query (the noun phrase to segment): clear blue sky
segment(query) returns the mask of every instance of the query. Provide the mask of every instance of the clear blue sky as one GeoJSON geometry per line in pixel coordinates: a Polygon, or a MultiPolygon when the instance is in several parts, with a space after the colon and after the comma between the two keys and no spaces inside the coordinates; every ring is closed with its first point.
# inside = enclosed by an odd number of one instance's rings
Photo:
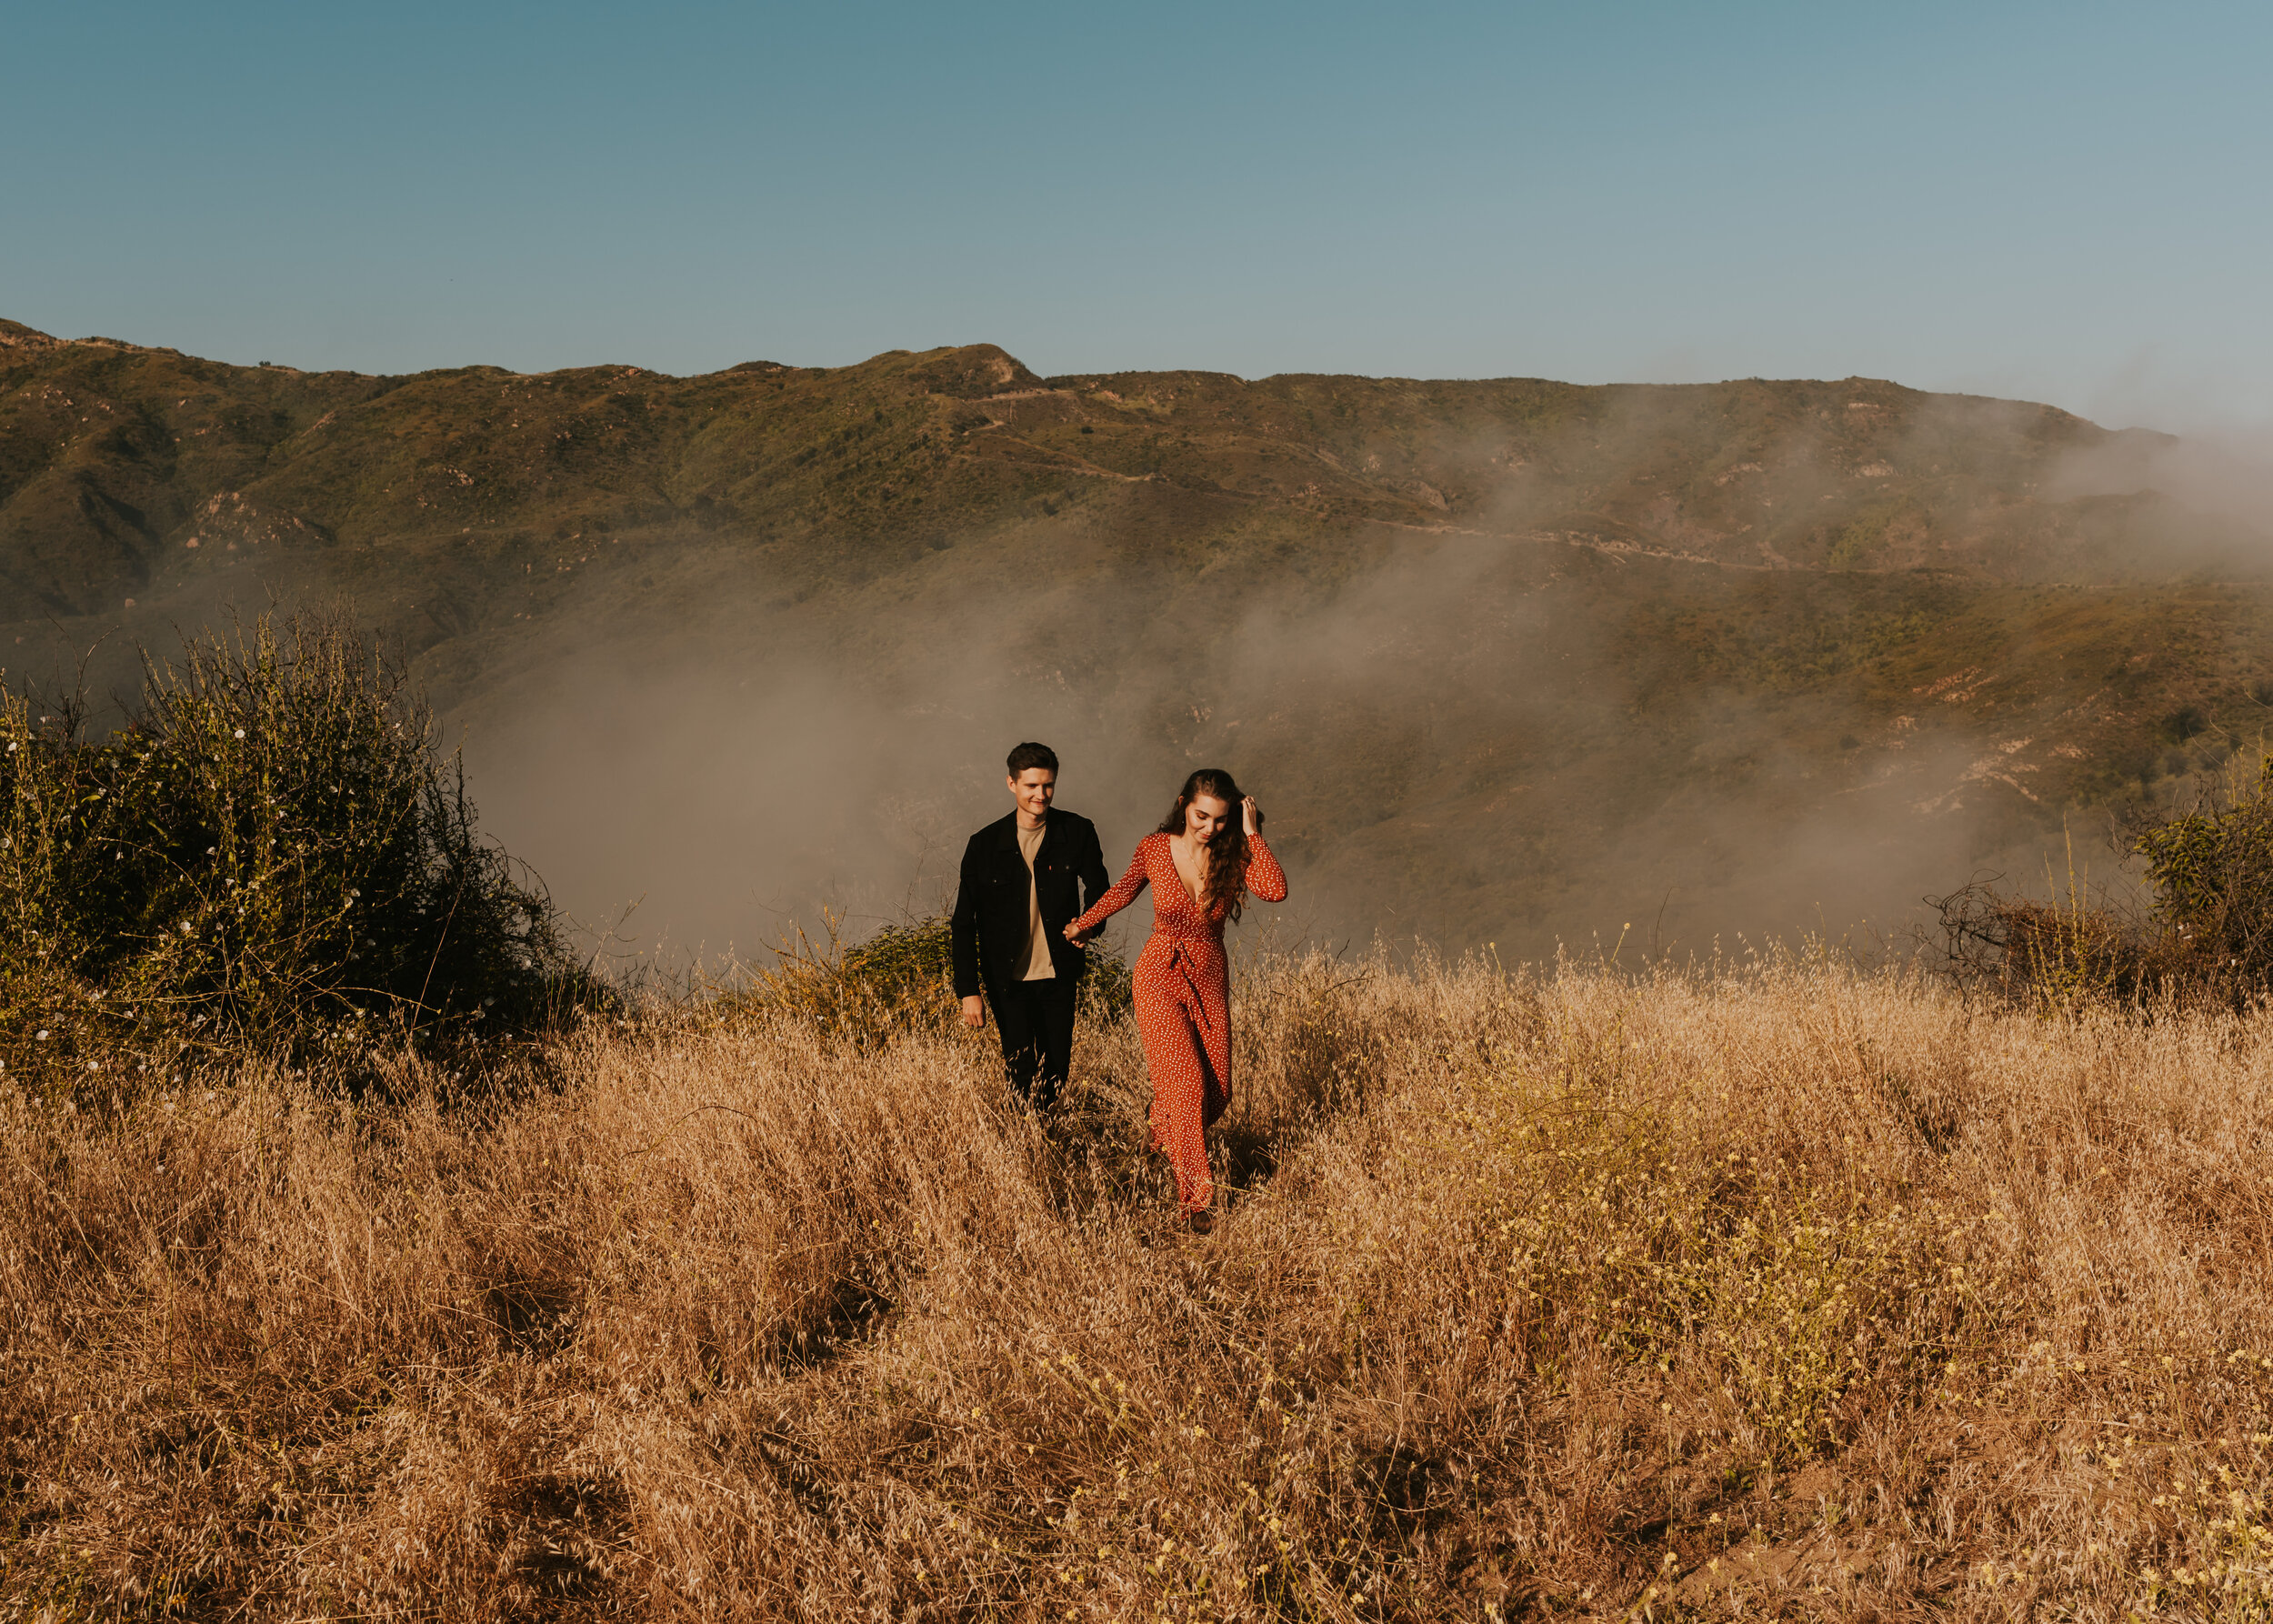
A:
{"type": "Polygon", "coordinates": [[[10,0],[0,17],[0,314],[64,336],[102,334],[237,360],[389,372],[482,360],[527,370],[606,360],[691,373],[752,358],[836,365],[886,349],[991,339],[1044,372],[1141,367],[1670,380],[1857,374],[2051,400],[2114,422],[2258,421],[2273,415],[2273,9],[2261,5],[170,5],[10,0]]]}

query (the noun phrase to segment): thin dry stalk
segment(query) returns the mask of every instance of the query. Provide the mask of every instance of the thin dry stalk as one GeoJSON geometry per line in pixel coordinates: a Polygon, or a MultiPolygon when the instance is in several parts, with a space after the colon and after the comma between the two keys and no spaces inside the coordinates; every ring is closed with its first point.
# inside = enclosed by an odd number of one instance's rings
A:
{"type": "Polygon", "coordinates": [[[1005,1104],[990,1039],[937,1023],[860,1043],[784,1010],[586,1031],[555,1057],[560,1092],[449,1107],[413,1061],[376,1108],[257,1067],[170,1092],[103,1124],[18,1093],[0,1107],[0,1435],[9,1481],[0,1601],[28,1615],[275,1616],[1425,1619],[1453,1617],[2231,1618],[2267,1610],[2273,1393],[2273,1194],[2261,1149],[2273,1125],[2273,1026],[2263,1017],[1989,1013],[1925,980],[1806,961],[1649,979],[1307,960],[1262,966],[1236,994],[1240,1087],[1219,1146],[1234,1198],[1212,1239],[1185,1236],[1142,1145],[1142,1056],[1125,1024],[1085,1028],[1071,1114],[1048,1132],[1005,1104]]]}

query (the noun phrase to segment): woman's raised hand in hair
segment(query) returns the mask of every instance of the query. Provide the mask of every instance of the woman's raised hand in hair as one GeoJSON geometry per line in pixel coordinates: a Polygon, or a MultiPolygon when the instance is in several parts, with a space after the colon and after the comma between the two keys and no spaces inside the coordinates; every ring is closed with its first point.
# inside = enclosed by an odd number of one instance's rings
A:
{"type": "Polygon", "coordinates": [[[1242,799],[1243,828],[1246,835],[1253,837],[1258,834],[1262,817],[1254,797],[1248,795],[1242,799]]]}

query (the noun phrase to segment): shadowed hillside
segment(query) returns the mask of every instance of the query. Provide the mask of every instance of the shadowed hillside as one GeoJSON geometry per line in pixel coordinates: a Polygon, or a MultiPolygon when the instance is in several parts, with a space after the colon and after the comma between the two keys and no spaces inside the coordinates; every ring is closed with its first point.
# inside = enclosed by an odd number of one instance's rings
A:
{"type": "Polygon", "coordinates": [[[54,680],[109,631],[86,669],[97,693],[120,681],[133,647],[271,598],[345,594],[407,649],[447,721],[465,729],[486,819],[587,916],[648,894],[647,922],[684,943],[751,940],[825,897],[878,912],[936,879],[959,834],[993,811],[993,763],[1011,737],[1048,737],[1068,757],[1066,799],[1125,845],[1189,764],[1223,759],[1264,793],[1297,881],[1296,928],[1486,940],[1527,951],[1629,923],[1696,945],[1713,933],[1883,917],[1985,861],[2021,862],[2062,808],[2148,794],[2257,736],[2273,669],[2253,538],[2154,489],[2164,436],[2109,432],[2049,407],[1914,392],[1871,380],[1657,387],[1174,373],[1040,378],[993,346],[883,355],[849,368],[747,366],[683,379],[614,366],[531,376],[477,367],[395,379],[235,366],[105,341],[65,342],[0,324],[0,648],[15,679],[54,680]]]}

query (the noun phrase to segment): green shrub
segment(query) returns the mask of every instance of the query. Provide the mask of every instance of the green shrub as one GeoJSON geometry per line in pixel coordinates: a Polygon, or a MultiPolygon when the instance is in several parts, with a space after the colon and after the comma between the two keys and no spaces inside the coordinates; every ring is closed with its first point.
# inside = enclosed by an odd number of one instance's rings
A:
{"type": "Polygon", "coordinates": [[[2155,947],[2166,976],[2184,982],[2200,997],[2232,1004],[2260,994],[2273,982],[2273,757],[2260,754],[2254,783],[2230,785],[2225,794],[2186,813],[2139,825],[2131,831],[2130,848],[2146,861],[2156,895],[2154,917],[2160,928],[2155,947]]]}
{"type": "MultiPolygon", "coordinates": [[[[886,926],[856,947],[842,943],[842,920],[827,916],[818,938],[799,928],[776,949],[774,964],[754,973],[747,987],[728,1003],[748,1008],[794,1014],[863,1048],[881,1043],[896,1031],[946,1027],[956,1018],[960,1007],[953,989],[950,916],[945,913],[886,926]]],[[[1092,945],[1079,995],[1082,1005],[1115,1018],[1131,1007],[1130,967],[1116,950],[1092,945]]]]}
{"type": "Polygon", "coordinates": [[[2065,897],[2040,900],[2004,893],[1988,882],[1978,882],[1938,900],[1948,957],[1961,981],[1994,987],[2008,996],[2049,1011],[2068,1011],[2110,1000],[2134,1001],[2152,989],[2153,973],[2148,947],[2130,922],[2088,900],[2081,887],[2071,884],[2065,897]]]}
{"type": "Polygon", "coordinates": [[[37,711],[21,693],[0,693],[0,1057],[12,1073],[85,1083],[110,1066],[170,1067],[185,1050],[243,1043],[295,1050],[366,1040],[376,1023],[400,1024],[421,1039],[529,1030],[596,990],[570,958],[550,901],[535,877],[478,836],[458,762],[441,754],[432,717],[397,666],[375,653],[341,612],[190,640],[175,666],[147,658],[140,707],[108,741],[87,740],[75,705],[37,711]]]}
{"type": "Polygon", "coordinates": [[[1966,979],[1992,982],[2031,1001],[2059,1007],[2110,998],[2136,1003],[2162,998],[2194,1007],[2245,1007],[2273,990],[2273,757],[2259,753],[2255,780],[2232,779],[2184,811],[2135,817],[2119,836],[2126,854],[2143,862],[2154,901],[2142,917],[2087,902],[2072,880],[2065,900],[2036,901],[1977,883],[1939,902],[1949,955],[1966,979]]]}

